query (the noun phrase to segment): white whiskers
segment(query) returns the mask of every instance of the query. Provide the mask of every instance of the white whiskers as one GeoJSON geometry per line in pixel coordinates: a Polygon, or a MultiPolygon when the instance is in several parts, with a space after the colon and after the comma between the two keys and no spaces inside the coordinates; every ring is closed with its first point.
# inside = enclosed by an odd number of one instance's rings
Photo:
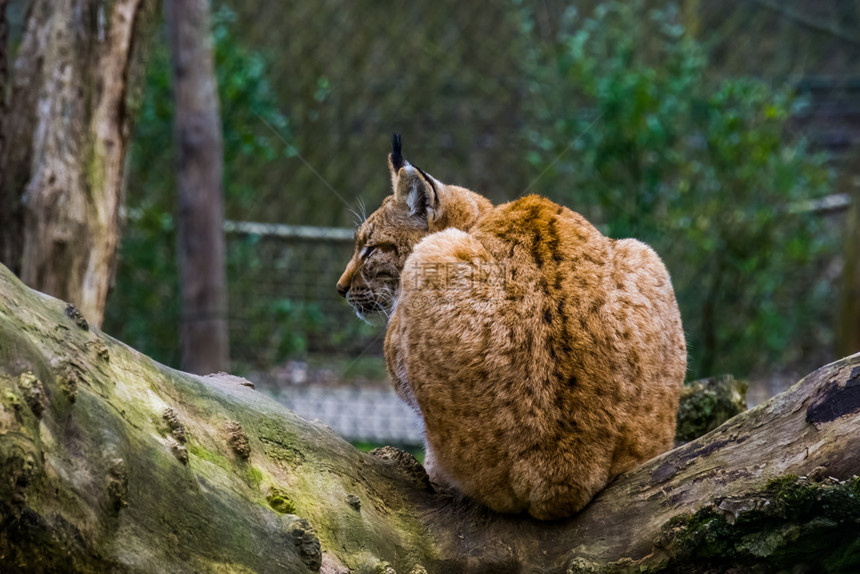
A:
{"type": "Polygon", "coordinates": [[[359,197],[356,201],[356,209],[348,208],[348,211],[354,216],[355,220],[355,225],[357,228],[361,226],[367,218],[366,207],[363,199],[359,197]]]}

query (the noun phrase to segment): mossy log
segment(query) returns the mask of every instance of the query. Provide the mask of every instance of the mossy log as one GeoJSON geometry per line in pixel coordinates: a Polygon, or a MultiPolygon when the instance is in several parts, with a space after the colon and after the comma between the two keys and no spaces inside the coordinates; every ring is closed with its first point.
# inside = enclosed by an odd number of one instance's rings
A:
{"type": "Polygon", "coordinates": [[[729,374],[692,381],[686,384],[680,398],[676,432],[676,441],[688,442],[715,429],[729,419],[746,410],[746,395],[749,384],[745,381],[739,381],[729,374]]]}
{"type": "Polygon", "coordinates": [[[0,572],[401,572],[634,572],[773,571],[805,564],[812,571],[860,571],[860,469],[860,354],[824,367],[770,401],[620,477],[575,518],[547,523],[520,516],[499,516],[450,494],[434,493],[420,465],[407,454],[390,448],[371,456],[358,451],[322,424],[305,421],[253,389],[247,381],[226,375],[194,376],[164,367],[86,324],[72,306],[28,289],[0,265],[0,572]]]}

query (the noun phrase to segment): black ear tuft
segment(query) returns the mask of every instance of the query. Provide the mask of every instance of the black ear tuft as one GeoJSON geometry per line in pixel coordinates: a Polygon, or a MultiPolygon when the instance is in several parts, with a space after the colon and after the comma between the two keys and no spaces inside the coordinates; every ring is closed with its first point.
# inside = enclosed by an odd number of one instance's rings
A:
{"type": "Polygon", "coordinates": [[[392,152],[390,156],[390,160],[393,168],[396,171],[400,169],[406,163],[402,155],[402,143],[400,134],[394,132],[392,139],[392,152]]]}

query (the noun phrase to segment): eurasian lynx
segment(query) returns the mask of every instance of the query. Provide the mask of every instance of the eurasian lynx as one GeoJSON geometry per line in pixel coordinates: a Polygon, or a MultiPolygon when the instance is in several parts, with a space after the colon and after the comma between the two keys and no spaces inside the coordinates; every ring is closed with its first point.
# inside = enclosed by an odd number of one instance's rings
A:
{"type": "Polygon", "coordinates": [[[562,518],[580,510],[617,475],[672,447],[678,401],[686,371],[686,348],[679,312],[667,270],[652,249],[633,239],[611,240],[575,212],[534,194],[496,207],[477,193],[440,182],[403,159],[397,135],[389,161],[394,193],[357,229],[354,254],[337,286],[361,318],[388,317],[385,352],[388,369],[398,395],[420,415],[425,425],[427,471],[434,482],[460,491],[501,513],[527,512],[538,519],[562,518]]]}

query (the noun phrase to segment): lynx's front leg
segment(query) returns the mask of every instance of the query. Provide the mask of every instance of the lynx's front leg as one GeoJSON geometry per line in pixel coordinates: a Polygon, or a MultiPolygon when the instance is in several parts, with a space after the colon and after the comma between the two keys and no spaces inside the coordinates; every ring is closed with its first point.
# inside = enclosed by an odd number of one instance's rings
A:
{"type": "Polygon", "coordinates": [[[395,311],[389,322],[384,343],[384,352],[387,370],[392,382],[394,389],[398,396],[416,412],[424,423],[423,416],[408,381],[407,369],[405,361],[405,351],[401,348],[403,329],[398,315],[395,311]]]}
{"type": "Polygon", "coordinates": [[[447,475],[441,469],[436,462],[436,457],[429,443],[425,440],[425,452],[423,465],[429,477],[431,482],[436,490],[451,491],[460,492],[462,489],[447,475]]]}
{"type": "MultiPolygon", "coordinates": [[[[396,312],[389,323],[384,346],[387,368],[390,377],[394,388],[399,397],[413,409],[421,420],[422,428],[424,424],[424,418],[413,392],[409,384],[407,370],[404,358],[404,351],[401,347],[400,343],[405,340],[401,331],[401,320],[396,312]]],[[[436,457],[429,443],[425,439],[425,455],[423,465],[432,483],[438,488],[449,490],[458,490],[457,485],[446,475],[442,471],[436,463],[436,457]]]]}

